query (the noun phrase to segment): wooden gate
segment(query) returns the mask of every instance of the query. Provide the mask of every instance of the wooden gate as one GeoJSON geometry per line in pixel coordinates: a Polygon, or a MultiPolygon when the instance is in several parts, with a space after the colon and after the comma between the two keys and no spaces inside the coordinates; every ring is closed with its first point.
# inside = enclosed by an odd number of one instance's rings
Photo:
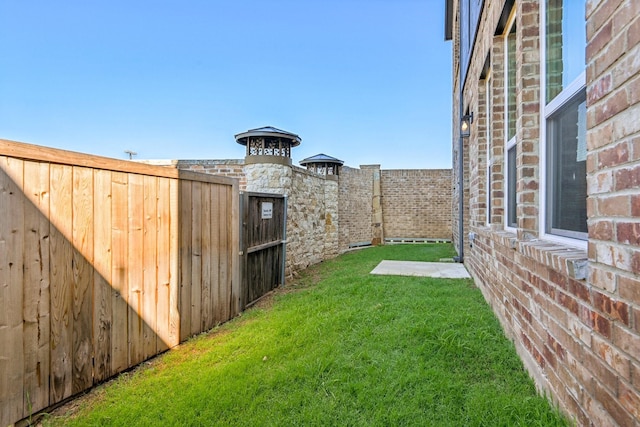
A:
{"type": "Polygon", "coordinates": [[[242,280],[243,288],[242,293],[243,307],[251,305],[280,285],[284,285],[284,273],[286,253],[286,222],[287,200],[286,196],[264,193],[254,193],[246,192],[241,194],[242,237],[241,250],[243,271],[242,280]]]}

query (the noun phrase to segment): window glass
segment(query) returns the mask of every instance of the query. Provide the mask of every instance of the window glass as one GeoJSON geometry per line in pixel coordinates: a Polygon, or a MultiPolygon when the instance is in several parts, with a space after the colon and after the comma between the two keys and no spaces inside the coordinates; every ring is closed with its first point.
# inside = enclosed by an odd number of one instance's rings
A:
{"type": "Polygon", "coordinates": [[[548,103],[581,74],[585,68],[586,33],[585,16],[585,6],[584,1],[574,0],[547,0],[546,5],[545,24],[546,35],[545,39],[546,47],[546,102],[548,103]]]}
{"type": "Polygon", "coordinates": [[[507,184],[508,194],[507,198],[508,202],[507,211],[507,225],[511,227],[517,227],[517,215],[516,211],[517,207],[517,203],[516,198],[517,194],[516,189],[517,180],[516,173],[517,175],[516,164],[516,147],[514,146],[508,150],[507,162],[508,166],[507,175],[507,184]]]}
{"type": "Polygon", "coordinates": [[[587,198],[586,181],[586,99],[585,90],[581,91],[551,116],[547,120],[548,185],[549,201],[548,199],[549,220],[547,226],[547,232],[571,237],[586,237],[587,227],[586,196],[587,198]]]}
{"type": "Polygon", "coordinates": [[[506,40],[507,48],[507,128],[507,139],[509,140],[515,137],[516,131],[516,50],[516,26],[514,22],[511,28],[506,40]]]}

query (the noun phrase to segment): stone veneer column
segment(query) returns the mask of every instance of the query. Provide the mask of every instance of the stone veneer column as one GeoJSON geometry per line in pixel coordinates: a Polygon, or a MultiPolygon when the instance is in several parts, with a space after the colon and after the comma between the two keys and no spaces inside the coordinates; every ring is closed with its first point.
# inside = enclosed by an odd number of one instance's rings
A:
{"type": "Polygon", "coordinates": [[[339,187],[337,179],[326,179],[324,186],[325,214],[325,228],[324,251],[324,259],[329,259],[333,258],[339,254],[339,233],[338,226],[339,222],[338,213],[338,209],[339,187]]]}
{"type": "Polygon", "coordinates": [[[380,245],[384,243],[384,234],[383,219],[381,197],[382,194],[381,189],[381,175],[380,164],[376,165],[362,165],[360,169],[368,169],[373,170],[373,186],[372,209],[372,237],[371,241],[372,245],[380,245]]]}
{"type": "Polygon", "coordinates": [[[267,163],[258,163],[256,164],[248,164],[244,166],[244,171],[247,181],[246,191],[251,192],[273,193],[276,194],[289,195],[292,183],[292,170],[291,166],[279,164],[267,163]]]}

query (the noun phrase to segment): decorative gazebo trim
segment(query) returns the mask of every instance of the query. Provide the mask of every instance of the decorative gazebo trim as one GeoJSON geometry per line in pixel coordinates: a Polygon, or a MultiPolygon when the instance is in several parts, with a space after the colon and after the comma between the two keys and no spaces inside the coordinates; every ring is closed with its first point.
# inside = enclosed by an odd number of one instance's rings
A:
{"type": "Polygon", "coordinates": [[[236,142],[247,147],[246,150],[246,161],[254,163],[264,162],[269,163],[283,163],[280,161],[275,161],[276,158],[284,158],[289,159],[287,164],[291,164],[291,148],[300,145],[301,139],[298,135],[279,129],[269,126],[255,129],[254,129],[235,135],[236,142]]]}
{"type": "Polygon", "coordinates": [[[319,154],[303,160],[299,162],[301,166],[306,166],[307,170],[328,177],[340,175],[339,174],[340,167],[344,164],[344,161],[338,159],[324,154],[319,154]]]}

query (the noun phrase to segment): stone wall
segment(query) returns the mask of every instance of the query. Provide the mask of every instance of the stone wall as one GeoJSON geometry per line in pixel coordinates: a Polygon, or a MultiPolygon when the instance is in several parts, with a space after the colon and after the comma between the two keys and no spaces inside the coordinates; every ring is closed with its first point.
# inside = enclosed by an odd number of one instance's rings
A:
{"type": "Polygon", "coordinates": [[[451,169],[441,170],[381,170],[382,206],[385,238],[417,238],[452,239],[451,227],[452,215],[451,205],[452,201],[451,182],[452,178],[451,169]]]}
{"type": "MultiPolygon", "coordinates": [[[[485,2],[464,88],[462,111],[474,111],[474,122],[461,154],[458,149],[459,91],[454,89],[454,157],[464,155],[464,188],[454,194],[454,208],[462,194],[465,207],[464,235],[474,234],[464,245],[465,264],[515,346],[531,376],[578,425],[640,426],[640,254],[640,185],[640,67],[640,2],[633,0],[586,0],[585,7],[587,38],[586,58],[587,126],[587,182],[588,242],[557,238],[545,232],[544,192],[547,177],[542,173],[545,117],[541,117],[542,51],[540,1],[524,0],[515,3],[516,35],[517,172],[516,176],[517,228],[505,228],[504,48],[502,33],[505,1],[485,2]],[[483,71],[490,57],[490,75],[483,71]]],[[[454,28],[454,72],[459,71],[458,29],[454,28]]],[[[453,0],[454,9],[458,14],[460,1],[453,0]]],[[[460,82],[455,74],[456,89],[460,82]]]]}
{"type": "MultiPolygon", "coordinates": [[[[327,211],[325,190],[338,190],[326,186],[326,179],[299,167],[292,167],[293,174],[292,185],[289,195],[289,203],[287,237],[287,252],[292,256],[287,261],[289,268],[288,273],[298,272],[325,259],[325,246],[328,240],[326,234],[327,230],[326,223],[327,211]]],[[[331,235],[329,240],[334,240],[331,235]]],[[[337,198],[333,194],[332,199],[337,198]]]]}
{"type": "Polygon", "coordinates": [[[291,275],[311,265],[336,256],[352,247],[372,244],[386,236],[394,238],[451,239],[451,170],[381,170],[379,165],[363,165],[359,168],[341,167],[340,175],[325,177],[296,166],[267,163],[244,164],[243,160],[170,160],[146,162],[199,172],[239,178],[241,191],[288,195],[287,250],[287,275],[291,275]]]}
{"type": "Polygon", "coordinates": [[[330,259],[340,254],[339,239],[339,226],[340,222],[339,209],[339,185],[337,179],[327,178],[324,184],[325,203],[324,224],[325,229],[324,240],[324,250],[323,259],[330,259]]]}

